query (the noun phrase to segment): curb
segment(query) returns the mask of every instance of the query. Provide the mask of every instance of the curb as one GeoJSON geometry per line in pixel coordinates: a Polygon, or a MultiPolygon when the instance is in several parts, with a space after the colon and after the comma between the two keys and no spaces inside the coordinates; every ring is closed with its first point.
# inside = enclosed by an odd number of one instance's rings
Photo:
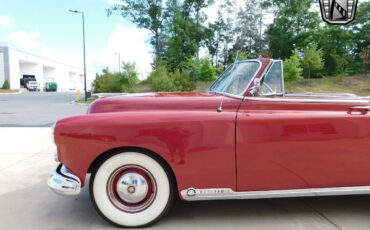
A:
{"type": "Polygon", "coordinates": [[[111,96],[116,96],[127,95],[130,93],[95,93],[97,94],[92,94],[92,96],[96,96],[98,98],[108,97],[111,96]]]}
{"type": "Polygon", "coordinates": [[[9,93],[1,93],[0,91],[0,95],[16,95],[24,93],[21,91],[17,91],[19,92],[9,93]]]}

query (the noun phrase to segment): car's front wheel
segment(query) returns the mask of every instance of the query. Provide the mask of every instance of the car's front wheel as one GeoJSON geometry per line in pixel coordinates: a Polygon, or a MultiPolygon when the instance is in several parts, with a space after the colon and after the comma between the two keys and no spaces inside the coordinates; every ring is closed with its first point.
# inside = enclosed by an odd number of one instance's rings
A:
{"type": "Polygon", "coordinates": [[[90,180],[90,192],[94,205],[102,216],[107,220],[122,227],[141,227],[151,225],[160,218],[166,211],[169,207],[173,196],[173,186],[170,173],[168,173],[163,164],[148,155],[136,152],[126,152],[124,153],[116,154],[102,162],[90,180]]]}

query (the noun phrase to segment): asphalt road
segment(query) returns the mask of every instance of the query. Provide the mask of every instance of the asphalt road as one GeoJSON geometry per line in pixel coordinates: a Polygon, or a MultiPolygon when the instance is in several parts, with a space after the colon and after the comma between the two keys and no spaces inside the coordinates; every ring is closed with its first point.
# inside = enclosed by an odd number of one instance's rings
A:
{"type": "MultiPolygon", "coordinates": [[[[0,138],[3,142],[0,151],[0,229],[36,229],[114,229],[116,228],[103,220],[94,209],[89,197],[89,193],[86,186],[78,197],[66,197],[55,194],[47,187],[46,181],[51,170],[58,164],[52,160],[55,147],[52,141],[50,128],[0,128],[0,138]],[[23,139],[30,136],[25,141],[23,145],[16,145],[18,139],[23,139]]],[[[337,229],[360,230],[370,229],[370,196],[359,196],[320,197],[304,198],[221,201],[183,202],[177,201],[167,215],[162,218],[158,223],[148,229],[251,229],[298,230],[337,229]]]]}
{"type": "Polygon", "coordinates": [[[21,127],[27,126],[31,127],[50,126],[59,119],[67,117],[86,113],[87,107],[88,106],[70,103],[75,99],[75,93],[64,93],[42,92],[30,92],[26,91],[21,94],[0,94],[0,127],[21,127]]]}

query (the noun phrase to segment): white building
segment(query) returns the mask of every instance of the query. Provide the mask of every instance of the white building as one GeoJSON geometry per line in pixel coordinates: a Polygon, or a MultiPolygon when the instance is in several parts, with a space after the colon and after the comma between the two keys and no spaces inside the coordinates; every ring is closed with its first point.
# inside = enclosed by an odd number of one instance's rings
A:
{"type": "MultiPolygon", "coordinates": [[[[44,57],[42,57],[15,49],[4,43],[0,43],[0,88],[2,87],[5,80],[8,80],[11,89],[21,89],[21,79],[25,77],[34,77],[43,91],[46,82],[56,82],[58,86],[58,92],[62,92],[79,90],[83,91],[84,87],[84,75],[83,68],[74,66],[44,57]]],[[[91,85],[95,78],[95,71],[87,70],[86,77],[88,90],[91,90],[91,85]]]]}

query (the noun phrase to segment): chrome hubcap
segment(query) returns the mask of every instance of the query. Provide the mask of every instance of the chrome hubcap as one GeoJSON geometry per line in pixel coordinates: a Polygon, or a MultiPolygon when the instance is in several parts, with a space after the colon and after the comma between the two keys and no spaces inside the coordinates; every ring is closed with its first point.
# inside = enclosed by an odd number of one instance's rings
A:
{"type": "Polygon", "coordinates": [[[137,203],[141,201],[147,196],[148,192],[148,184],[145,179],[144,177],[137,173],[127,173],[122,176],[119,179],[116,187],[118,195],[121,199],[129,203],[137,203]]]}
{"type": "Polygon", "coordinates": [[[109,199],[112,203],[115,206],[122,211],[130,213],[134,213],[142,211],[149,207],[153,202],[156,196],[157,189],[156,188],[156,184],[154,179],[150,172],[143,168],[139,166],[135,165],[127,165],[123,166],[112,173],[108,180],[107,187],[107,192],[109,199]]]}

